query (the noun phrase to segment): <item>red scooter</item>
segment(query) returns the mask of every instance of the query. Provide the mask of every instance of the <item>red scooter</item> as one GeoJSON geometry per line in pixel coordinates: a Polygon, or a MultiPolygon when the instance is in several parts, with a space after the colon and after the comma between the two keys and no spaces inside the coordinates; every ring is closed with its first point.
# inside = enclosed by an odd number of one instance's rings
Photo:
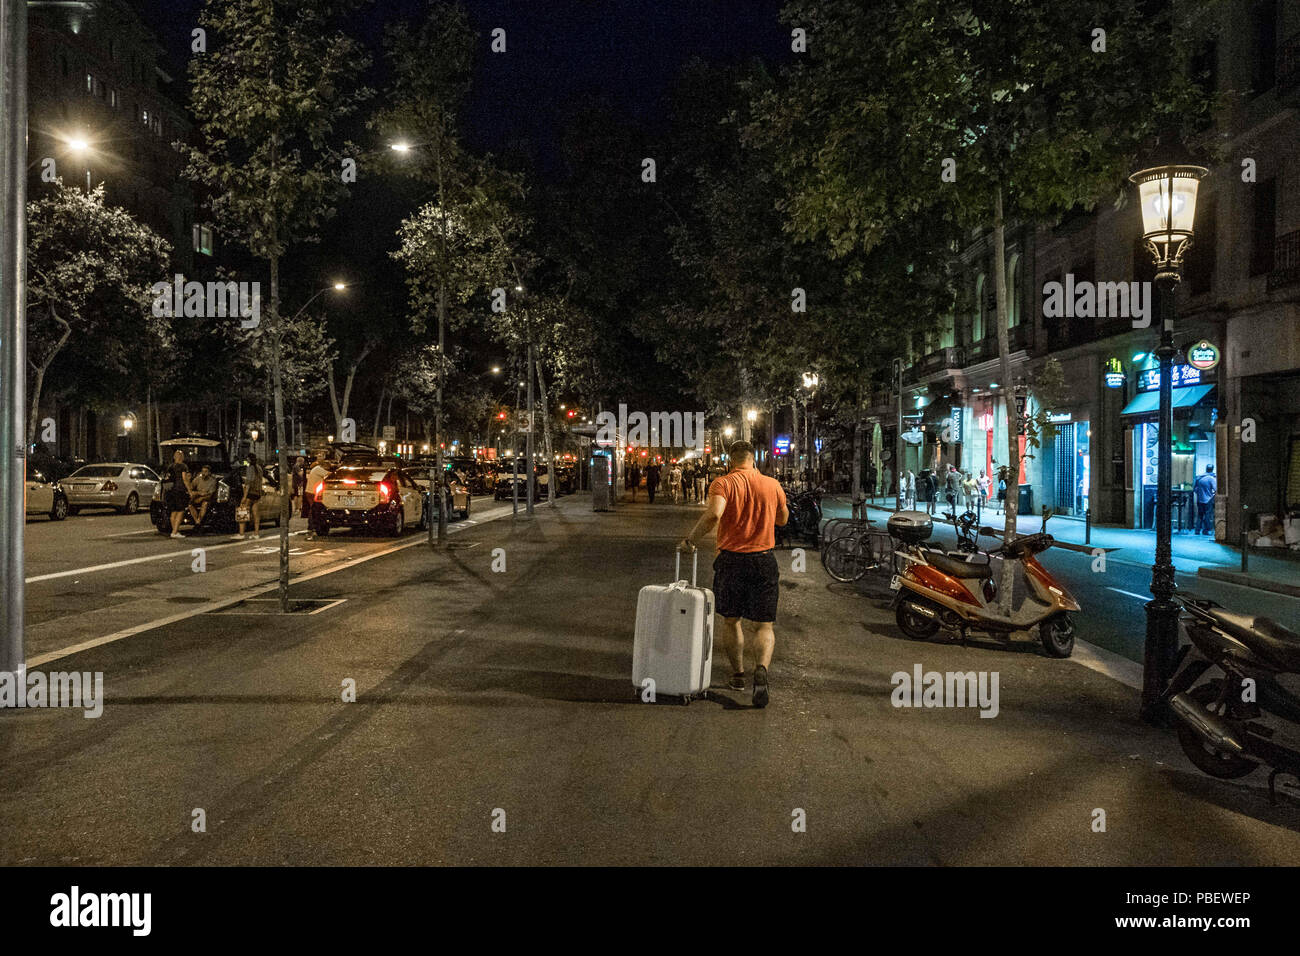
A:
{"type": "MultiPolygon", "coordinates": [[[[1007,639],[1015,632],[1037,630],[1039,639],[1048,656],[1069,658],[1075,645],[1071,613],[1081,610],[1078,603],[1035,557],[1054,545],[1054,539],[1044,531],[1014,540],[993,551],[976,553],[963,559],[919,547],[934,532],[930,515],[915,511],[897,513],[888,520],[889,534],[906,546],[894,552],[904,566],[892,578],[890,587],[898,592],[893,602],[899,626],[908,637],[921,640],[930,638],[942,628],[959,634],[964,642],[972,629],[1007,639]],[[991,557],[995,556],[1019,562],[1027,586],[1024,598],[1007,614],[998,606],[991,557]]],[[[997,536],[992,528],[983,527],[978,533],[997,536]]]]}

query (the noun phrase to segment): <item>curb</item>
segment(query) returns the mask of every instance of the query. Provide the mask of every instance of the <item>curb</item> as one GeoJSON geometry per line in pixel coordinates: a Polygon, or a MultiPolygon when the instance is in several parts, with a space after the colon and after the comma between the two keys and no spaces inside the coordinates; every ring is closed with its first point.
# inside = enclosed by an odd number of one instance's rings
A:
{"type": "Polygon", "coordinates": [[[1290,584],[1233,570],[1220,566],[1201,566],[1197,572],[1198,576],[1252,588],[1296,597],[1300,597],[1300,584],[1290,584]]]}

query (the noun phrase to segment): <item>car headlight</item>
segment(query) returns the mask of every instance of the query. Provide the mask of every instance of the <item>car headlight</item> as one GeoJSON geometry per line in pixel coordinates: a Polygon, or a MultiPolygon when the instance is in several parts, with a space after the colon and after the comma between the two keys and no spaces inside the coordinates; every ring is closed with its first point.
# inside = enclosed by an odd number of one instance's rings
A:
{"type": "Polygon", "coordinates": [[[228,484],[223,480],[219,480],[217,485],[216,500],[219,503],[224,503],[229,501],[230,497],[230,489],[228,484]]]}

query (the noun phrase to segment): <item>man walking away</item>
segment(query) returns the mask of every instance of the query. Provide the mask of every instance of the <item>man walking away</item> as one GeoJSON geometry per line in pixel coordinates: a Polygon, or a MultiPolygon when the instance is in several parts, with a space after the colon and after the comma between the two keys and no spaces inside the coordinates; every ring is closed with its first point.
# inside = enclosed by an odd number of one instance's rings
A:
{"type": "Polygon", "coordinates": [[[743,619],[758,625],[755,639],[757,660],[753,678],[752,697],[754,707],[764,708],[769,700],[768,672],[774,648],[774,627],[779,595],[779,569],[774,553],[776,526],[785,526],[789,517],[787,501],[780,483],[756,470],[752,445],[742,440],[729,448],[731,470],[711,483],[706,511],[679,545],[679,549],[694,553],[696,543],[716,526],[718,554],[714,563],[713,589],[716,596],[718,613],[724,617],[724,645],[733,670],[730,687],[735,690],[745,689],[743,619]]]}
{"type": "Polygon", "coordinates": [[[646,481],[649,503],[653,504],[655,500],[657,490],[660,482],[661,466],[657,464],[649,464],[646,470],[646,481]]]}
{"type": "Polygon", "coordinates": [[[1206,465],[1205,473],[1197,478],[1193,486],[1193,495],[1197,504],[1198,512],[1198,520],[1196,534],[1214,534],[1214,501],[1217,490],[1217,480],[1214,474],[1214,465],[1206,465]]]}

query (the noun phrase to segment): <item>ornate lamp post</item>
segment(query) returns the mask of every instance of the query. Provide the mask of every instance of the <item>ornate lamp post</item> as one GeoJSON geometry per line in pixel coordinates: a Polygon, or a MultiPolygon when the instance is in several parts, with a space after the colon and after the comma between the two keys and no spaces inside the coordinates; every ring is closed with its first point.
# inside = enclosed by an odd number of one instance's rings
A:
{"type": "Polygon", "coordinates": [[[1176,287],[1180,281],[1183,258],[1192,241],[1199,181],[1209,172],[1203,166],[1169,165],[1138,171],[1129,177],[1138,186],[1143,222],[1143,235],[1156,267],[1156,284],[1159,290],[1160,342],[1155,354],[1159,361],[1158,462],[1156,516],[1157,541],[1150,589],[1154,599],[1146,604],[1146,630],[1144,654],[1144,673],[1140,714],[1147,723],[1162,725],[1168,719],[1157,701],[1170,680],[1177,652],[1179,607],[1174,598],[1176,587],[1171,545],[1171,511],[1172,405],[1171,364],[1176,350],[1173,344],[1176,287]]]}

